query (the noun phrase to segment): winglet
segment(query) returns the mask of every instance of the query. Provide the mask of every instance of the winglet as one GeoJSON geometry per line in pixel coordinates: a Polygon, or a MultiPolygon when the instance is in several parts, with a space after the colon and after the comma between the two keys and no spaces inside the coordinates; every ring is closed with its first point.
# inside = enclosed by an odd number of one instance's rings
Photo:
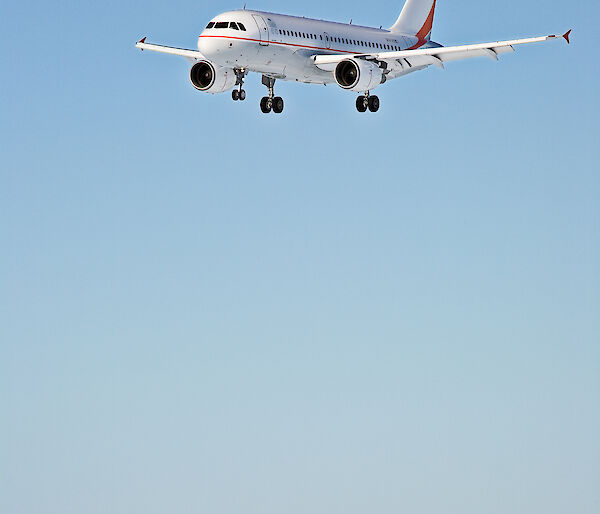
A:
{"type": "Polygon", "coordinates": [[[571,29],[562,36],[567,42],[569,45],[570,43],[570,35],[572,31],[572,29],[571,29]]]}

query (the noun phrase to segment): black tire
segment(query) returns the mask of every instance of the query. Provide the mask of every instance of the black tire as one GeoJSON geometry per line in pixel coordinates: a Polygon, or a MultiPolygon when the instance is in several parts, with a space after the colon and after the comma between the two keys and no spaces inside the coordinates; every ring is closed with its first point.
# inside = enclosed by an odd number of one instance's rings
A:
{"type": "Polygon", "coordinates": [[[368,106],[369,110],[374,113],[378,111],[380,107],[380,102],[378,97],[376,96],[371,96],[369,97],[368,106]]]}
{"type": "Polygon", "coordinates": [[[242,89],[239,93],[239,100],[241,101],[245,101],[246,97],[246,91],[242,89]]]}
{"type": "Polygon", "coordinates": [[[270,100],[268,97],[263,97],[261,100],[260,105],[261,111],[265,114],[266,114],[270,113],[272,108],[270,100]]]}
{"type": "Polygon", "coordinates": [[[238,101],[240,99],[240,95],[238,90],[236,89],[235,88],[232,92],[232,97],[233,101],[238,101]]]}
{"type": "Polygon", "coordinates": [[[365,113],[368,107],[368,103],[367,100],[365,96],[359,96],[356,101],[356,107],[358,111],[358,112],[365,113]]]}
{"type": "Polygon", "coordinates": [[[278,114],[282,113],[284,109],[284,100],[280,97],[275,97],[273,100],[273,112],[277,113],[278,114]]]}

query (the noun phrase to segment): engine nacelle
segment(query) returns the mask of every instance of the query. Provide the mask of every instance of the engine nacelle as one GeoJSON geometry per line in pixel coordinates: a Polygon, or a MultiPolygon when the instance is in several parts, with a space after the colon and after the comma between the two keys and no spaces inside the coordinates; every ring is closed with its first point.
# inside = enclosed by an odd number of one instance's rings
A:
{"type": "Polygon", "coordinates": [[[190,78],[192,84],[197,90],[213,94],[222,93],[231,89],[236,85],[237,79],[234,71],[228,68],[224,68],[207,61],[199,61],[191,67],[190,78]]]}
{"type": "Polygon", "coordinates": [[[340,62],[336,67],[334,73],[335,79],[339,86],[345,89],[360,92],[365,92],[374,89],[385,81],[385,76],[383,70],[376,64],[370,61],[359,59],[347,59],[340,62]]]}

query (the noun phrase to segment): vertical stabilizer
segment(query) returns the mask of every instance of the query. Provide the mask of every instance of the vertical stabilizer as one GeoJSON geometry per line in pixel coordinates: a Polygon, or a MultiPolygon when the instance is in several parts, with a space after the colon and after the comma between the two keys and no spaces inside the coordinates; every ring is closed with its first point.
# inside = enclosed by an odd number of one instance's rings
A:
{"type": "Polygon", "coordinates": [[[436,5],[436,0],[406,0],[404,7],[396,23],[390,29],[391,32],[418,37],[421,40],[429,40],[431,35],[436,5]]]}

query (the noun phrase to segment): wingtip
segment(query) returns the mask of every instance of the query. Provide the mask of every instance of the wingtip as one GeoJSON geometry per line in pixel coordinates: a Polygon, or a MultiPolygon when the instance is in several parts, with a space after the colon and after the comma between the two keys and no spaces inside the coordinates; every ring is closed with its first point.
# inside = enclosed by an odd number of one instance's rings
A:
{"type": "Polygon", "coordinates": [[[562,37],[566,40],[569,45],[570,43],[570,37],[572,30],[571,28],[570,30],[565,33],[562,37]]]}

